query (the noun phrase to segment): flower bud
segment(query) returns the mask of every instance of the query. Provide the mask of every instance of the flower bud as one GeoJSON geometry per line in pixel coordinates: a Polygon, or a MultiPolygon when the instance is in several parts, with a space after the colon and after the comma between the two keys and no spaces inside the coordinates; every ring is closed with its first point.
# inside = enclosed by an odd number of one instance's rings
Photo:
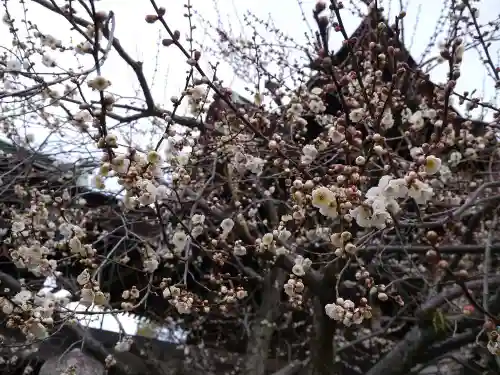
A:
{"type": "Polygon", "coordinates": [[[158,20],[158,16],[157,15],[149,14],[147,16],[146,14],[145,20],[147,23],[152,24],[158,20]]]}

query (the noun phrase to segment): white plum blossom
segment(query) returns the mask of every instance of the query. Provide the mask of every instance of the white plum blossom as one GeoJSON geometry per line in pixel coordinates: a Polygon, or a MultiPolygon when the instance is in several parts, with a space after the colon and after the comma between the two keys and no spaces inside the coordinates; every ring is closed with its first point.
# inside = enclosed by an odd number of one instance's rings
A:
{"type": "Polygon", "coordinates": [[[328,135],[332,142],[336,144],[340,144],[345,138],[345,134],[339,131],[336,126],[331,126],[328,131],[328,135]]]}
{"type": "Polygon", "coordinates": [[[180,295],[180,290],[178,287],[174,286],[168,286],[170,287],[166,287],[163,291],[162,294],[164,298],[177,297],[180,295]]]}
{"type": "Polygon", "coordinates": [[[201,214],[196,214],[192,216],[191,221],[193,225],[201,225],[203,224],[205,220],[205,216],[201,214]]]}
{"type": "Polygon", "coordinates": [[[327,304],[325,307],[325,312],[328,317],[336,321],[340,321],[343,320],[345,314],[345,310],[342,306],[335,304],[327,304]]]}
{"type": "Polygon", "coordinates": [[[25,230],[26,226],[24,222],[25,221],[17,220],[19,221],[14,221],[12,224],[11,230],[15,233],[17,233],[21,232],[25,230]]]}
{"type": "Polygon", "coordinates": [[[367,191],[366,196],[369,199],[375,200],[378,197],[383,197],[388,199],[399,198],[404,198],[407,194],[408,190],[404,179],[394,179],[391,175],[387,175],[381,177],[377,186],[371,188],[367,191]]]}
{"type": "Polygon", "coordinates": [[[246,155],[246,159],[247,159],[245,167],[251,172],[258,175],[259,174],[263,172],[263,169],[265,165],[265,160],[258,157],[255,157],[250,155],[246,155]]]}
{"type": "Polygon", "coordinates": [[[292,103],[287,111],[290,115],[297,116],[301,116],[304,111],[304,110],[303,106],[299,103],[292,103]]]}
{"type": "Polygon", "coordinates": [[[487,348],[490,353],[496,356],[500,356],[500,341],[496,340],[489,340],[487,344],[487,348]]]}
{"type": "Polygon", "coordinates": [[[470,159],[473,160],[477,159],[477,152],[474,148],[470,147],[466,148],[463,154],[465,157],[470,159]]]}
{"type": "Polygon", "coordinates": [[[349,115],[349,119],[354,123],[359,123],[365,116],[366,111],[362,108],[358,108],[350,111],[349,115]]]}
{"type": "Polygon", "coordinates": [[[101,291],[97,291],[96,293],[95,291],[94,299],[93,303],[97,306],[105,306],[108,301],[108,296],[101,291]]]}
{"type": "Polygon", "coordinates": [[[450,169],[446,164],[442,164],[440,169],[439,172],[439,179],[445,184],[452,179],[453,175],[451,170],[450,169]]]}
{"type": "Polygon", "coordinates": [[[138,201],[141,205],[146,206],[150,205],[154,203],[156,199],[156,196],[148,192],[145,192],[141,194],[138,200],[138,201]]]}
{"type": "Polygon", "coordinates": [[[266,233],[262,238],[262,244],[266,246],[271,246],[274,241],[274,237],[272,233],[266,233]]]}
{"type": "Polygon", "coordinates": [[[161,156],[157,151],[153,150],[152,150],[148,152],[147,157],[147,161],[152,164],[157,164],[161,162],[161,156]]]}
{"type": "Polygon", "coordinates": [[[387,130],[393,127],[395,122],[392,113],[392,111],[388,110],[386,110],[383,115],[380,123],[383,129],[386,130],[387,130]]]}
{"type": "Polygon", "coordinates": [[[365,164],[366,163],[366,159],[365,157],[360,155],[356,157],[355,162],[356,164],[361,166],[365,164]]]}
{"type": "Polygon", "coordinates": [[[85,55],[83,54],[91,53],[93,49],[92,45],[90,42],[86,41],[87,42],[79,43],[75,46],[75,52],[80,55],[85,55]]]}
{"type": "Polygon", "coordinates": [[[342,233],[335,233],[330,236],[330,240],[333,245],[337,247],[342,247],[344,244],[344,240],[342,236],[342,233]]]}
{"type": "Polygon", "coordinates": [[[190,314],[193,301],[193,300],[189,298],[188,299],[180,301],[179,300],[175,302],[175,306],[179,314],[190,314]]]}
{"type": "Polygon", "coordinates": [[[322,186],[322,187],[317,188],[312,191],[312,205],[317,208],[321,209],[322,208],[328,208],[335,200],[335,194],[331,190],[326,187],[322,186]]]}
{"type": "Polygon", "coordinates": [[[204,231],[204,230],[203,226],[199,225],[195,226],[194,226],[191,231],[191,236],[195,238],[199,237],[204,231]]]}
{"type": "Polygon", "coordinates": [[[222,221],[220,225],[220,226],[224,234],[227,234],[233,230],[235,224],[233,219],[229,218],[227,218],[223,220],[222,221]]]}
{"type": "Polygon", "coordinates": [[[84,288],[81,290],[81,294],[80,303],[84,306],[90,306],[93,304],[94,300],[95,294],[93,290],[89,288],[84,288]]]}
{"type": "Polygon", "coordinates": [[[304,164],[310,164],[316,159],[318,155],[318,151],[314,145],[305,145],[302,150],[303,154],[301,157],[301,162],[304,164]]]}
{"type": "Polygon", "coordinates": [[[113,170],[119,173],[127,173],[130,167],[131,162],[130,159],[126,158],[123,156],[118,156],[112,160],[111,166],[113,170]]]}
{"type": "Polygon", "coordinates": [[[4,298],[0,298],[0,306],[1,310],[3,313],[8,315],[13,313],[14,309],[14,304],[10,301],[9,300],[4,298]]]}
{"type": "Polygon", "coordinates": [[[287,295],[291,297],[296,296],[295,287],[296,282],[295,279],[289,279],[284,285],[284,290],[287,295]]]}
{"type": "Polygon", "coordinates": [[[370,208],[364,205],[360,205],[349,211],[350,215],[354,218],[357,224],[358,225],[363,228],[368,228],[372,226],[371,217],[372,212],[371,212],[370,208]]]}
{"type": "Polygon", "coordinates": [[[292,273],[300,277],[305,275],[305,271],[303,266],[300,264],[294,264],[294,266],[292,268],[292,273]]]}
{"type": "Polygon", "coordinates": [[[286,242],[291,236],[293,234],[289,231],[285,229],[278,231],[278,235],[277,237],[279,241],[286,242]]]}
{"type": "Polygon", "coordinates": [[[409,121],[413,113],[412,113],[411,109],[407,108],[404,108],[401,112],[401,117],[403,121],[409,121]]]}
{"type": "Polygon", "coordinates": [[[370,220],[371,226],[376,228],[378,229],[382,229],[386,227],[388,222],[391,218],[390,214],[387,210],[383,209],[374,209],[371,216],[370,220]]]}
{"type": "Polygon", "coordinates": [[[175,159],[180,166],[186,166],[189,162],[190,158],[190,154],[187,152],[180,152],[176,155],[176,159],[175,159]]]}
{"type": "MultiPolygon", "coordinates": [[[[389,219],[391,219],[389,212],[384,209],[383,206],[374,208],[368,207],[365,205],[360,205],[350,211],[351,216],[355,219],[356,223],[361,227],[366,228],[374,227],[380,229],[385,228],[389,219]]],[[[374,201],[375,203],[379,203],[379,201],[374,201]]]]}
{"type": "Polygon", "coordinates": [[[243,256],[247,254],[247,250],[245,246],[238,244],[234,246],[233,251],[234,255],[239,256],[243,256]]]}
{"type": "Polygon", "coordinates": [[[48,330],[42,323],[34,321],[30,323],[29,324],[28,329],[31,334],[37,339],[42,340],[47,338],[48,336],[48,330]]]}
{"type": "Polygon", "coordinates": [[[358,248],[352,243],[347,243],[344,247],[345,254],[346,253],[350,255],[355,255],[357,251],[358,248]]]}
{"type": "Polygon", "coordinates": [[[424,152],[422,148],[420,147],[414,147],[410,148],[410,156],[415,160],[416,160],[420,157],[424,155],[424,152]]]}
{"type": "Polygon", "coordinates": [[[295,258],[294,262],[294,266],[292,268],[292,273],[300,277],[300,276],[304,276],[306,271],[309,269],[312,264],[311,260],[303,257],[299,255],[295,258]]]}
{"type": "Polygon", "coordinates": [[[326,107],[321,100],[322,99],[312,99],[308,104],[309,110],[314,113],[317,114],[324,112],[326,109],[326,107]]]}
{"type": "Polygon", "coordinates": [[[424,119],[422,111],[418,111],[414,112],[409,119],[409,121],[413,129],[418,131],[423,129],[425,125],[425,119],[424,119]]]}
{"type": "Polygon", "coordinates": [[[409,196],[414,199],[417,204],[421,204],[423,205],[427,203],[433,196],[433,191],[432,187],[425,183],[419,180],[414,180],[410,185],[408,193],[409,196]]]}
{"type": "Polygon", "coordinates": [[[324,216],[332,218],[336,218],[339,216],[338,209],[335,198],[333,201],[331,201],[329,205],[325,207],[320,207],[318,212],[324,216]]]}
{"type": "Polygon", "coordinates": [[[172,238],[172,242],[175,247],[177,251],[183,251],[188,241],[188,237],[184,231],[179,230],[175,232],[172,238]]]}
{"type": "Polygon", "coordinates": [[[155,257],[151,257],[146,259],[145,259],[143,263],[144,269],[146,272],[151,273],[155,272],[158,269],[159,263],[158,259],[155,257]]]}
{"type": "Polygon", "coordinates": [[[78,284],[83,286],[84,285],[89,283],[91,278],[91,276],[88,270],[86,269],[85,269],[77,276],[77,280],[78,284]]]}
{"type": "Polygon", "coordinates": [[[322,94],[323,93],[323,89],[319,87],[315,87],[311,89],[311,93],[318,96],[322,94]]]}
{"type": "Polygon", "coordinates": [[[15,265],[20,268],[26,268],[36,276],[44,275],[48,276],[53,274],[57,267],[57,261],[53,259],[47,261],[46,257],[49,252],[48,248],[44,246],[40,246],[38,243],[32,246],[20,246],[17,250],[13,250],[10,254],[15,265]]]}
{"type": "Polygon", "coordinates": [[[156,187],[152,182],[148,181],[145,180],[137,184],[140,188],[140,194],[138,198],[138,202],[142,205],[146,206],[154,203],[155,202],[157,193],[156,192],[156,187]]]}
{"type": "Polygon", "coordinates": [[[393,197],[394,198],[405,198],[408,192],[408,187],[405,179],[403,178],[399,178],[397,179],[391,179],[388,184],[384,190],[384,194],[389,198],[393,197]]]}
{"type": "Polygon", "coordinates": [[[437,111],[435,109],[431,108],[428,108],[423,111],[423,116],[430,119],[430,120],[434,120],[437,116],[437,111]]]}
{"type": "Polygon", "coordinates": [[[440,169],[442,164],[441,159],[436,157],[433,155],[428,155],[425,160],[425,172],[429,175],[433,175],[437,173],[440,169]]]}
{"type": "Polygon", "coordinates": [[[462,158],[462,154],[458,151],[453,151],[449,154],[448,163],[449,165],[453,167],[456,167],[460,162],[462,158]]]}
{"type": "Polygon", "coordinates": [[[32,299],[32,294],[30,291],[26,290],[22,290],[15,295],[12,300],[13,302],[21,305],[25,304],[32,299]]]}

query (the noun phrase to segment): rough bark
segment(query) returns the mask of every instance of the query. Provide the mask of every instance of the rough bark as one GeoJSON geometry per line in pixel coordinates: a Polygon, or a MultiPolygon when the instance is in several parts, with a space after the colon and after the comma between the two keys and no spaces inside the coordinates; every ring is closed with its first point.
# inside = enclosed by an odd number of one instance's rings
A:
{"type": "Polygon", "coordinates": [[[85,354],[79,349],[74,349],[60,357],[54,357],[46,361],[42,366],[38,375],[51,375],[64,373],[68,373],[76,375],[103,375],[105,370],[104,366],[98,361],[92,357],[85,354]],[[74,368],[74,372],[68,371],[74,368]]]}
{"type": "Polygon", "coordinates": [[[398,343],[391,352],[390,352],[380,361],[376,365],[370,369],[366,375],[398,375],[407,373],[414,365],[418,354],[424,351],[426,347],[431,345],[436,339],[436,332],[433,327],[425,329],[415,326],[407,333],[403,340],[398,343]]]}
{"type": "Polygon", "coordinates": [[[298,360],[294,360],[287,365],[282,368],[274,373],[273,375],[293,375],[297,373],[304,367],[304,363],[303,362],[298,360]]]}
{"type": "Polygon", "coordinates": [[[264,375],[266,372],[266,361],[268,357],[271,341],[275,329],[272,324],[279,314],[280,299],[284,282],[287,275],[286,272],[278,268],[274,268],[266,278],[264,287],[262,303],[250,327],[251,332],[248,342],[247,356],[245,366],[245,375],[264,375]]]}
{"type": "MultiPolygon", "coordinates": [[[[425,326],[414,326],[399,343],[395,347],[395,348],[373,367],[368,372],[366,375],[406,375],[412,367],[419,363],[424,363],[457,349],[467,344],[471,339],[475,339],[474,335],[464,333],[463,337],[455,336],[455,340],[450,339],[444,332],[437,332],[431,324],[425,326]],[[440,341],[444,338],[449,340],[440,341]]],[[[443,304],[446,296],[452,299],[457,297],[461,294],[458,288],[452,290],[453,294],[450,297],[450,292],[441,294],[424,304],[423,311],[418,315],[422,317],[443,304]]],[[[490,299],[488,304],[491,312],[497,315],[500,311],[500,291],[498,291],[490,299]]],[[[468,287],[475,286],[474,281],[467,283],[468,287]]],[[[491,282],[496,285],[496,279],[492,279],[491,282]]],[[[464,323],[474,322],[469,320],[464,323]]],[[[473,331],[473,327],[469,327],[473,331]]]]}
{"type": "Polygon", "coordinates": [[[337,327],[336,322],[327,316],[325,310],[325,305],[336,300],[336,288],[337,278],[342,266],[334,261],[321,270],[321,276],[314,279],[313,285],[317,284],[316,288],[311,289],[313,302],[313,313],[314,335],[311,339],[311,360],[309,368],[310,375],[340,375],[339,365],[335,363],[335,353],[334,338],[337,327]]]}
{"type": "Polygon", "coordinates": [[[333,340],[336,328],[335,321],[331,320],[325,313],[324,307],[325,303],[319,297],[314,297],[314,336],[312,339],[312,347],[313,349],[311,353],[312,358],[311,367],[311,375],[336,375],[337,371],[334,360],[334,347],[333,340]]]}

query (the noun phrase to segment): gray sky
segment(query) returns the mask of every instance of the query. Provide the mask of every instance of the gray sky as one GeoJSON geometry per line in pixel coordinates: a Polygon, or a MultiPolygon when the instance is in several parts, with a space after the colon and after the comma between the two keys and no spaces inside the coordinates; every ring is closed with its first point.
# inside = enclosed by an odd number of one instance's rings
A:
{"type": "MultiPolygon", "coordinates": [[[[102,10],[113,10],[116,15],[116,36],[133,58],[144,61],[144,70],[151,85],[155,100],[167,108],[171,105],[168,98],[179,93],[184,84],[186,68],[185,60],[175,48],[166,48],[158,47],[159,42],[165,35],[159,24],[149,25],[144,22],[144,15],[154,12],[149,0],[100,0],[97,4],[102,10]]],[[[224,30],[232,29],[234,34],[250,38],[249,28],[242,26],[245,13],[250,11],[260,18],[266,20],[271,16],[275,25],[297,41],[304,41],[304,34],[308,29],[303,21],[297,0],[266,1],[262,0],[190,0],[196,13],[195,20],[199,27],[194,31],[194,39],[204,45],[211,45],[210,38],[205,35],[200,18],[218,26],[218,17],[222,20],[224,30]]],[[[440,13],[442,1],[422,0],[407,0],[405,26],[406,45],[411,48],[412,54],[417,57],[421,55],[434,31],[440,13]]],[[[461,77],[458,86],[459,91],[476,89],[485,92],[487,98],[491,98],[494,94],[491,81],[486,80],[485,71],[475,51],[471,51],[465,55],[461,77]]],[[[133,96],[140,88],[132,70],[115,54],[111,54],[103,69],[103,74],[113,82],[111,90],[120,94],[133,96]]],[[[29,9],[28,15],[31,20],[37,23],[43,33],[51,34],[65,41],[76,34],[69,32],[69,24],[60,17],[56,17],[43,9],[37,4],[27,1],[29,9]]],[[[181,16],[185,12],[184,1],[168,1],[166,19],[170,26],[185,35],[188,29],[187,19],[181,16]]],[[[500,2],[496,0],[482,0],[480,7],[480,20],[484,22],[494,19],[500,12],[500,2]]],[[[244,92],[245,83],[236,78],[227,64],[221,64],[218,75],[236,91],[244,92]]],[[[75,66],[76,60],[70,54],[53,54],[62,66],[75,66]]],[[[393,18],[399,10],[399,0],[380,1],[393,18]]],[[[351,16],[345,11],[344,22],[349,33],[353,31],[359,23],[359,19],[351,16]]],[[[433,79],[439,82],[444,79],[445,66],[441,66],[433,71],[433,79]]],[[[316,1],[302,0],[303,7],[311,24],[311,9],[316,1]]],[[[332,47],[340,46],[341,38],[339,33],[333,33],[332,47]]],[[[20,16],[20,5],[9,2],[14,15],[20,16]]],[[[499,42],[492,46],[493,57],[498,61],[499,42]]],[[[208,68],[208,62],[217,62],[214,58],[207,56],[207,60],[202,58],[202,65],[208,68]]],[[[93,63],[89,57],[84,58],[79,60],[88,66],[93,63]]],[[[2,38],[7,29],[3,24],[1,31],[2,38]]],[[[436,55],[438,49],[434,48],[432,55],[436,55]]],[[[157,1],[160,6],[165,1],[157,1]]],[[[272,35],[269,42],[273,42],[272,35]]]]}

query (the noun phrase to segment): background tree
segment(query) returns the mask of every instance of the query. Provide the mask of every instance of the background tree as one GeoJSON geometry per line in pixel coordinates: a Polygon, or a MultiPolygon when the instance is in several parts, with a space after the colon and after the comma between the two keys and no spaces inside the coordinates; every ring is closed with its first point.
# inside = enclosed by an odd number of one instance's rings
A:
{"type": "MultiPolygon", "coordinates": [[[[126,373],[205,372],[257,375],[272,373],[400,375],[434,372],[465,374],[498,372],[500,300],[498,266],[498,108],[472,92],[457,91],[467,50],[478,50],[493,87],[499,88],[500,74],[492,45],[498,38],[498,18],[482,24],[475,1],[447,1],[430,45],[442,36],[438,56],[415,61],[404,46],[404,10],[390,17],[378,1],[371,4],[332,1],[298,6],[315,24],[308,44],[300,45],[268,22],[250,14],[243,19],[252,36],[248,39],[232,35],[232,31],[197,18],[192,3],[184,4],[188,36],[172,28],[170,19],[179,16],[152,0],[144,22],[162,32],[158,55],[179,53],[187,67],[185,86],[169,103],[157,103],[143,63],[131,57],[117,34],[118,17],[102,2],[34,0],[20,4],[21,18],[16,19],[6,1],[4,21],[13,37],[3,61],[3,90],[0,95],[6,144],[2,182],[3,255],[1,304],[4,321],[2,332],[10,341],[1,350],[21,352],[19,362],[43,358],[58,344],[68,354],[82,356],[75,343],[85,352],[90,370],[126,373]],[[166,324],[188,330],[188,340],[182,347],[185,364],[169,362],[175,352],[152,352],[150,339],[140,344],[122,334],[109,346],[76,323],[63,298],[38,290],[49,275],[71,292],[71,298],[84,306],[101,306],[105,311],[87,310],[87,315],[133,312],[159,326],[166,324]],[[220,80],[218,65],[202,66],[204,55],[227,59],[250,84],[250,100],[243,100],[220,80]],[[115,82],[104,73],[110,58],[119,58],[133,73],[140,90],[134,99],[113,90],[115,82]],[[70,42],[45,33],[31,19],[31,8],[46,12],[72,29],[70,42]],[[215,42],[205,49],[195,42],[195,24],[202,25],[215,42]],[[348,35],[343,21],[350,12],[363,17],[355,35],[348,35]],[[447,68],[438,84],[431,82],[428,73],[435,63],[447,68]],[[98,193],[81,184],[84,173],[91,173],[94,187],[114,194],[98,193]],[[69,163],[53,162],[47,150],[54,150],[69,163]],[[341,49],[332,45],[332,35],[342,35],[341,49]],[[263,37],[264,32],[276,35],[276,44],[263,37]]],[[[41,373],[53,371],[54,357],[41,373]]]]}

